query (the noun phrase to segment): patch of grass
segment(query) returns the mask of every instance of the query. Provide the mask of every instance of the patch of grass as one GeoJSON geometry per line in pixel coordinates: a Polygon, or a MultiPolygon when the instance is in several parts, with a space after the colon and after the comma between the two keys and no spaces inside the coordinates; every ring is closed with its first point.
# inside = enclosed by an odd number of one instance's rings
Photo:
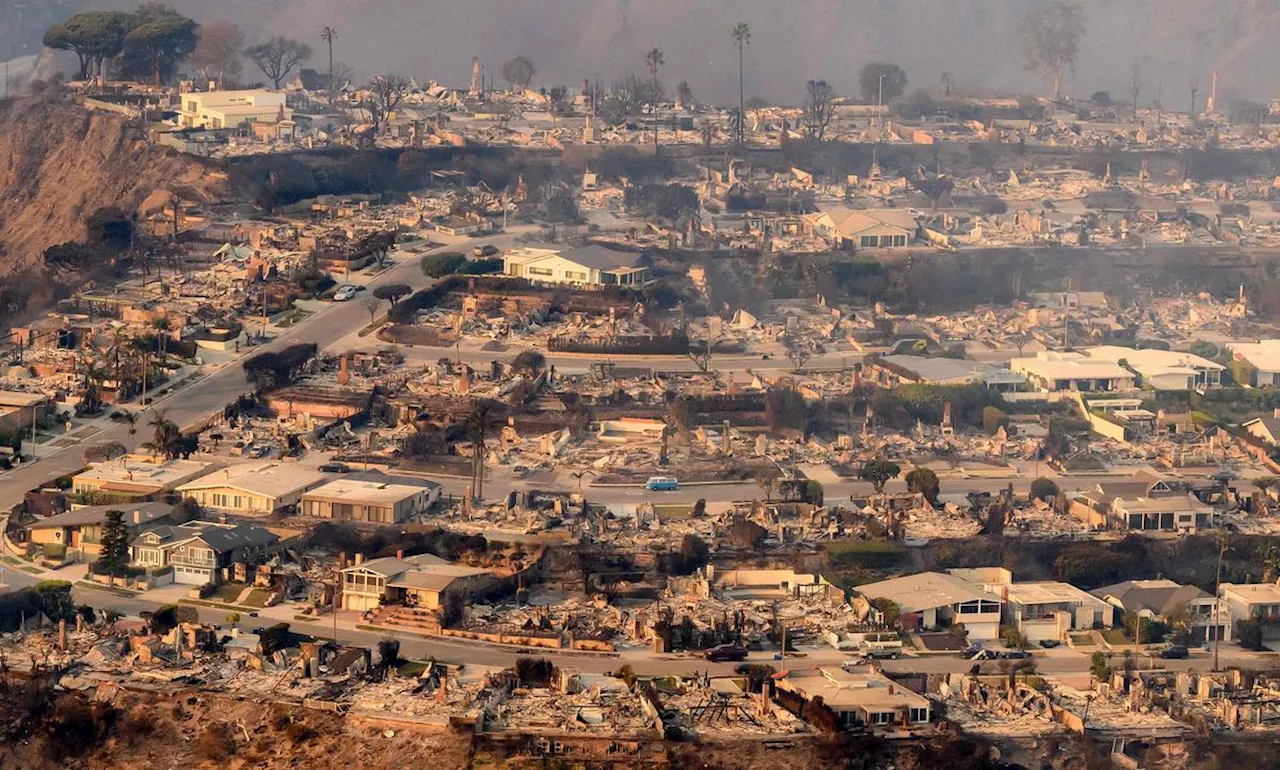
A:
{"type": "Polygon", "coordinates": [[[1102,629],[1100,632],[1104,639],[1111,645],[1127,645],[1132,644],[1132,640],[1128,636],[1123,629],[1113,628],[1109,629],[1102,629]]]}
{"type": "Polygon", "coordinates": [[[249,586],[241,583],[225,583],[218,586],[213,593],[209,596],[210,601],[219,601],[230,604],[235,604],[240,595],[249,586]]]}
{"type": "Polygon", "coordinates": [[[417,677],[422,675],[427,670],[429,663],[421,661],[406,661],[398,668],[398,672],[401,676],[410,677],[417,677]]]}
{"type": "Polygon", "coordinates": [[[1075,647],[1083,647],[1096,646],[1094,637],[1090,634],[1072,634],[1071,637],[1072,645],[1075,647]]]}
{"type": "Polygon", "coordinates": [[[100,591],[123,597],[133,597],[139,595],[141,592],[129,590],[113,586],[108,586],[92,581],[76,581],[75,587],[100,591]]]}
{"type": "Polygon", "coordinates": [[[178,603],[183,604],[194,605],[225,610],[233,612],[243,612],[256,609],[240,605],[231,604],[187,598],[181,598],[178,603]]]}
{"type": "Polygon", "coordinates": [[[828,560],[833,567],[840,568],[858,567],[872,569],[890,568],[899,565],[906,556],[906,549],[898,543],[880,540],[851,540],[828,543],[826,548],[828,560]]]}

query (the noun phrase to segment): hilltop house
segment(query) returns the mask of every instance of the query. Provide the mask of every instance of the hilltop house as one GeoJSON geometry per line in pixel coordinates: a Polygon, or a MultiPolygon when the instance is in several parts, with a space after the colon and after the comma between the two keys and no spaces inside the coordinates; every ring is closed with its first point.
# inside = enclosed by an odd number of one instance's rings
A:
{"type": "Polygon", "coordinates": [[[594,244],[566,251],[556,249],[527,247],[511,250],[504,255],[504,275],[525,278],[536,282],[575,285],[590,287],[619,286],[643,286],[651,280],[651,269],[643,263],[643,254],[618,251],[594,244]]]}
{"type": "Polygon", "coordinates": [[[292,119],[293,112],[287,107],[285,93],[262,89],[187,93],[180,95],[179,118],[180,125],[185,128],[208,129],[224,129],[237,128],[246,123],[262,123],[275,124],[292,119]]]}
{"type": "Polygon", "coordinates": [[[859,586],[856,591],[874,605],[878,599],[892,601],[900,613],[900,625],[907,630],[925,630],[951,627],[956,624],[963,624],[971,641],[993,640],[998,638],[1003,602],[1000,597],[960,577],[948,573],[926,572],[859,586]]]}

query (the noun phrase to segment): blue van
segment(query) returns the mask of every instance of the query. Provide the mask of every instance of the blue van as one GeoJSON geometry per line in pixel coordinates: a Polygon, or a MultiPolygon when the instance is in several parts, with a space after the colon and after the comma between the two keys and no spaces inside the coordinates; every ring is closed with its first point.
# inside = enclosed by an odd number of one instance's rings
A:
{"type": "Polygon", "coordinates": [[[668,477],[656,476],[648,479],[645,486],[649,491],[674,491],[679,489],[679,483],[677,479],[673,477],[668,477]]]}

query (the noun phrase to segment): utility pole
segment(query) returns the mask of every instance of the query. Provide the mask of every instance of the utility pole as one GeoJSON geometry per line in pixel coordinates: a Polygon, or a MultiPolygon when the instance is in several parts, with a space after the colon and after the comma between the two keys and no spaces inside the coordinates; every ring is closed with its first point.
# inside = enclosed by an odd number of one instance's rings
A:
{"type": "Polygon", "coordinates": [[[885,76],[880,74],[878,81],[877,115],[876,118],[878,126],[883,126],[883,121],[882,111],[883,107],[883,83],[885,76]]]}
{"type": "Polygon", "coordinates": [[[1213,616],[1213,626],[1211,632],[1214,637],[1214,654],[1213,671],[1219,671],[1219,649],[1222,636],[1219,623],[1220,592],[1222,564],[1223,556],[1227,547],[1227,537],[1221,530],[1218,535],[1219,547],[1215,581],[1215,592],[1214,596],[1215,602],[1213,616]]]}

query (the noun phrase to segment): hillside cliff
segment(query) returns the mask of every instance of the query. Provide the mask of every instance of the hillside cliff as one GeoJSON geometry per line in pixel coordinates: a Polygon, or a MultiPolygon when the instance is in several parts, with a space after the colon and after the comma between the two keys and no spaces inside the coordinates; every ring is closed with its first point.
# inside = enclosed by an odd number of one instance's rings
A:
{"type": "Polygon", "coordinates": [[[16,100],[0,111],[0,276],[38,264],[43,251],[53,245],[85,238],[87,219],[93,212],[110,205],[131,212],[156,191],[181,186],[185,195],[211,201],[227,199],[232,194],[225,175],[196,158],[148,144],[140,131],[119,115],[89,111],[74,103],[51,96],[16,100]]]}

